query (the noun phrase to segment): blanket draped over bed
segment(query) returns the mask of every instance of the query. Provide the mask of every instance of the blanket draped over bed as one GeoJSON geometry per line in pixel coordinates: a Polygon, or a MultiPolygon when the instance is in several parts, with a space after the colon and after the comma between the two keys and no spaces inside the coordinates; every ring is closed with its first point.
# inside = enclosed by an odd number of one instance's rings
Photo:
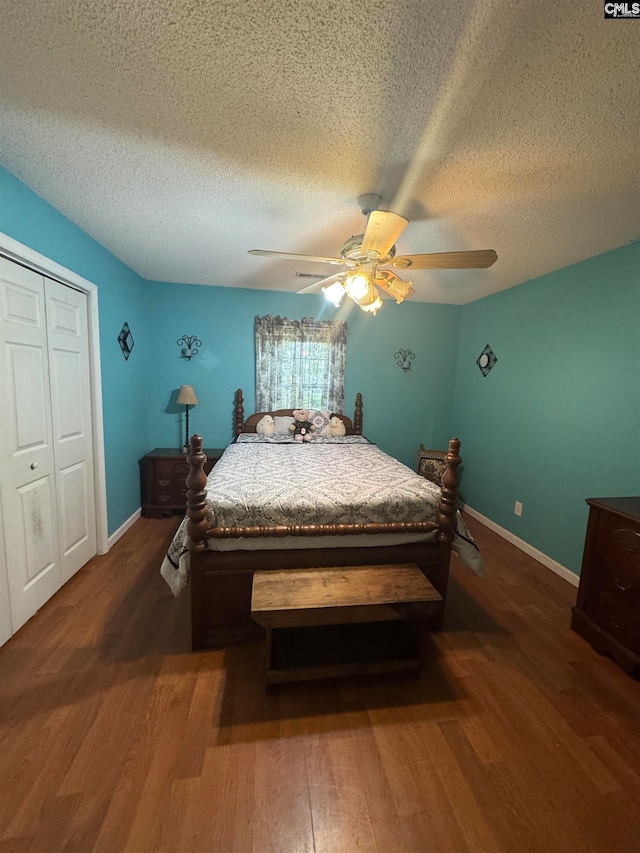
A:
{"type": "MultiPolygon", "coordinates": [[[[436,536],[441,489],[388,455],[360,435],[315,439],[308,443],[298,443],[285,436],[268,438],[254,434],[241,434],[236,443],[229,446],[209,476],[206,489],[207,548],[214,550],[247,550],[318,547],[318,536],[322,536],[322,547],[358,547],[420,541],[436,536]],[[288,535],[280,535],[284,526],[288,535]],[[246,534],[237,536],[240,528],[246,534]]],[[[160,571],[177,596],[188,581],[190,544],[185,518],[174,538],[160,571]]],[[[482,561],[458,512],[452,547],[476,573],[483,573],[482,561]]]]}

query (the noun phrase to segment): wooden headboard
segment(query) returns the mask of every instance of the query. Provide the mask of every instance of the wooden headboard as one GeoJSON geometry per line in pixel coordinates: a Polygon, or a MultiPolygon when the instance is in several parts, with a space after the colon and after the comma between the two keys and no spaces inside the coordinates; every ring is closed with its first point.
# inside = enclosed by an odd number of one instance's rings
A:
{"type": "MultiPolygon", "coordinates": [[[[244,414],[242,390],[238,389],[235,393],[234,416],[234,436],[236,437],[241,433],[255,433],[257,424],[264,415],[268,414],[274,417],[292,417],[293,409],[284,409],[266,412],[254,413],[244,420],[244,414]]],[[[363,410],[362,405],[362,396],[359,392],[356,397],[353,420],[342,413],[331,413],[343,420],[348,435],[362,435],[363,410]]]]}

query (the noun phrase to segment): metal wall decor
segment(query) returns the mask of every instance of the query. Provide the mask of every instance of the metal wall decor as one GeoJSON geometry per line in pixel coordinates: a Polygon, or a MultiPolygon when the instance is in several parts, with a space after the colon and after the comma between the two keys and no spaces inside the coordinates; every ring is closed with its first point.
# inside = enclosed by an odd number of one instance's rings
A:
{"type": "Polygon", "coordinates": [[[127,322],[125,322],[119,335],[118,336],[118,341],[125,359],[127,361],[134,345],[134,342],[131,331],[127,322]]]}
{"type": "Polygon", "coordinates": [[[415,354],[409,349],[401,349],[393,355],[396,360],[396,364],[400,367],[405,371],[412,369],[411,368],[411,363],[415,358],[415,354]]]}
{"type": "Polygon", "coordinates": [[[202,342],[195,336],[189,336],[185,335],[177,340],[177,345],[181,347],[181,357],[189,360],[193,357],[198,354],[198,348],[202,346],[202,342]]]}
{"type": "Polygon", "coordinates": [[[486,377],[497,361],[497,357],[492,350],[489,345],[486,345],[476,362],[482,374],[486,377]]]}

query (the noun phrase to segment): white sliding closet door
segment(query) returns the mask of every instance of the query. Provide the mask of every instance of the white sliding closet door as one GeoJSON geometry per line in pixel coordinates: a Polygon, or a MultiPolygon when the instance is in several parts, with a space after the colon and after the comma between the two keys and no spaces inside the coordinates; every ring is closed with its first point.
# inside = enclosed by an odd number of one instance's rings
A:
{"type": "Polygon", "coordinates": [[[1,298],[0,351],[0,475],[6,562],[12,627],[14,632],[56,592],[61,582],[59,555],[57,505],[54,472],[47,336],[43,276],[0,257],[0,294],[1,298]]]}
{"type": "MultiPolygon", "coordinates": [[[[96,553],[96,524],[86,295],[0,257],[0,487],[6,571],[12,631],[16,632],[63,584],[96,553]]],[[[0,618],[0,633],[5,620],[0,618]]]]}
{"type": "Polygon", "coordinates": [[[87,316],[87,295],[45,277],[45,301],[47,318],[48,350],[51,386],[53,444],[58,513],[61,575],[63,584],[96,554],[96,528],[87,316]]]}

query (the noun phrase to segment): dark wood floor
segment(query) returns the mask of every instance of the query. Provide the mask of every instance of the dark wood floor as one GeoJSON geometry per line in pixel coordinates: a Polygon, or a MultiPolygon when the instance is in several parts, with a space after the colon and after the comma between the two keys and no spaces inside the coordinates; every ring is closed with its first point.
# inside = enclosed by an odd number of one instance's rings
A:
{"type": "Polygon", "coordinates": [[[445,632],[429,639],[426,665],[419,681],[398,677],[291,685],[265,693],[261,644],[196,654],[189,652],[188,592],[175,601],[157,571],[177,520],[139,520],[107,556],[93,560],[0,650],[0,852],[142,853],[146,851],[236,853],[351,853],[357,851],[436,853],[640,851],[640,686],[568,629],[575,589],[474,521],[468,522],[482,547],[490,573],[480,580],[454,561],[445,632]]]}

